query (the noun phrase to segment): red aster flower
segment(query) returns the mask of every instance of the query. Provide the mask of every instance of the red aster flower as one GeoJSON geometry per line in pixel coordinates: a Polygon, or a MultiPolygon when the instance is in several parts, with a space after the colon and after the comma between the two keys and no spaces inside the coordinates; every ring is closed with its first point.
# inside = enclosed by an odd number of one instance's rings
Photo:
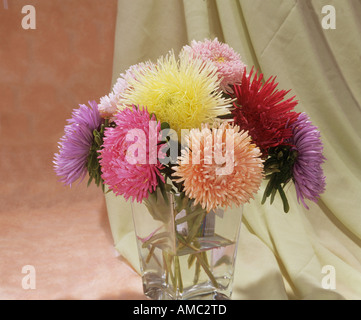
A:
{"type": "Polygon", "coordinates": [[[263,74],[257,75],[257,71],[252,80],[253,71],[253,67],[249,75],[244,71],[241,84],[234,85],[234,92],[233,97],[237,99],[234,103],[234,108],[232,112],[235,124],[244,130],[248,130],[255,144],[261,149],[263,159],[267,157],[269,148],[277,146],[281,144],[287,144],[286,140],[292,137],[292,130],[289,125],[295,121],[298,117],[298,113],[292,111],[298,102],[294,97],[284,100],[284,98],[289,91],[275,89],[278,85],[275,81],[276,77],[270,77],[263,85],[263,74]]]}

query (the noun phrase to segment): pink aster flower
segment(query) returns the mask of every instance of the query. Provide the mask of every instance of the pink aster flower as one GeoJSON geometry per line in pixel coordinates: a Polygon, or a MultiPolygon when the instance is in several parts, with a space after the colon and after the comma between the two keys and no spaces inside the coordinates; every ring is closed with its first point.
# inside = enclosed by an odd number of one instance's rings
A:
{"type": "Polygon", "coordinates": [[[193,54],[194,57],[199,57],[206,61],[211,61],[215,65],[218,70],[219,77],[221,80],[221,89],[225,92],[233,92],[233,85],[241,82],[243,73],[246,66],[242,61],[240,55],[233,50],[229,45],[219,42],[217,38],[213,40],[197,41],[193,40],[190,46],[183,46],[183,51],[193,54]]]}
{"type": "Polygon", "coordinates": [[[291,126],[293,133],[293,137],[289,142],[296,147],[295,148],[298,154],[293,167],[293,178],[296,190],[298,202],[301,201],[308,210],[308,206],[305,204],[304,199],[308,199],[316,203],[321,193],[325,192],[325,177],[321,166],[325,159],[323,155],[323,146],[320,137],[320,133],[316,127],[311,122],[307,114],[301,113],[296,121],[291,126]]]}
{"type": "Polygon", "coordinates": [[[164,178],[159,171],[163,168],[157,156],[162,156],[162,146],[157,143],[160,131],[160,122],[156,122],[154,114],[151,119],[147,110],[138,108],[134,106],[131,108],[126,108],[119,112],[115,116],[115,127],[106,128],[105,133],[103,147],[101,151],[100,162],[104,183],[117,195],[122,195],[126,199],[132,197],[132,201],[136,200],[140,202],[156,189],[159,179],[164,182],[164,178]]]}
{"type": "Polygon", "coordinates": [[[140,63],[132,66],[127,69],[125,73],[120,74],[119,78],[113,87],[112,92],[105,96],[100,99],[99,107],[99,111],[102,117],[108,119],[111,121],[115,121],[115,115],[118,111],[117,104],[122,95],[126,90],[130,88],[129,83],[128,84],[129,79],[136,79],[136,73],[138,72],[142,73],[142,71],[148,68],[152,68],[155,66],[150,62],[146,62],[144,63],[140,63]]]}
{"type": "Polygon", "coordinates": [[[208,125],[204,125],[201,129],[192,129],[187,138],[187,149],[183,150],[181,157],[179,157],[179,165],[172,168],[176,171],[173,174],[174,182],[183,183],[185,194],[191,198],[195,199],[195,205],[200,203],[203,209],[209,211],[221,207],[239,206],[249,201],[258,190],[263,179],[263,162],[260,157],[261,153],[258,147],[251,143],[251,139],[247,132],[239,131],[239,126],[233,126],[225,122],[220,125],[216,123],[211,129],[208,125]]]}

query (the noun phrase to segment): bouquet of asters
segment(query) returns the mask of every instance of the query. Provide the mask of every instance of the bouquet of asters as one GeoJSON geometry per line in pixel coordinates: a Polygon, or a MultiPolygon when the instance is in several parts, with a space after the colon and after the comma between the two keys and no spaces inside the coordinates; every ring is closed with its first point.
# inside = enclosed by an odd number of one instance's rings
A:
{"type": "MultiPolygon", "coordinates": [[[[325,188],[325,179],[321,166],[325,159],[319,132],[306,114],[293,111],[297,103],[294,98],[284,99],[288,91],[278,89],[274,76],[263,82],[263,74],[256,75],[253,68],[249,72],[238,54],[226,44],[215,39],[199,42],[193,41],[190,46],[184,46],[178,58],[171,52],[154,63],[149,61],[132,66],[119,77],[110,94],[101,98],[99,105],[94,101],[75,109],[59,145],[59,150],[54,159],[55,171],[64,183],[69,185],[89,174],[89,184],[93,179],[97,185],[106,185],[118,195],[138,201],[148,198],[158,187],[164,190],[166,180],[172,183],[173,187],[209,209],[215,208],[220,205],[241,204],[249,200],[257,190],[263,178],[269,180],[263,200],[270,196],[272,202],[277,192],[283,200],[285,212],[289,210],[284,188],[291,180],[295,185],[298,199],[307,207],[305,199],[316,201],[325,188]],[[233,129],[237,150],[233,153],[235,166],[230,174],[216,174],[216,169],[225,164],[207,163],[202,145],[218,131],[225,131],[233,129]],[[191,148],[192,141],[198,141],[198,150],[191,148]],[[196,150],[198,163],[193,162],[196,150]]],[[[217,149],[217,144],[213,142],[212,153],[222,152],[226,142],[221,139],[224,146],[217,149]]]]}
{"type": "MultiPolygon", "coordinates": [[[[164,266],[167,285],[171,284],[179,294],[184,291],[179,258],[184,250],[188,250],[188,268],[195,264],[194,283],[198,283],[202,268],[215,289],[219,284],[205,254],[204,238],[205,218],[218,210],[234,206],[238,207],[251,200],[259,190],[263,180],[268,179],[262,202],[269,198],[272,204],[277,193],[281,197],[285,213],[289,211],[289,206],[284,188],[289,183],[294,183],[298,199],[307,208],[305,199],[316,201],[325,188],[325,179],[321,166],[325,159],[320,134],[307,115],[294,110],[297,104],[295,97],[285,99],[289,91],[279,89],[274,76],[265,81],[262,73],[255,72],[253,67],[248,71],[239,54],[226,44],[215,40],[196,41],[184,46],[178,55],[171,51],[154,62],[148,61],[134,65],[120,75],[111,92],[100,99],[99,103],[92,101],[75,109],[67,125],[54,160],[56,173],[67,186],[89,174],[88,184],[94,180],[98,186],[106,187],[117,195],[145,205],[153,219],[161,222],[165,225],[172,222],[177,231],[174,237],[178,245],[171,253],[165,251],[156,259],[155,249],[169,247],[169,233],[164,227],[154,228],[144,237],[139,237],[140,247],[148,250],[143,260],[148,263],[152,258],[164,266]],[[186,230],[176,227],[186,223],[186,230]]],[[[212,243],[224,244],[224,240],[215,239],[213,231],[212,243]]]]}

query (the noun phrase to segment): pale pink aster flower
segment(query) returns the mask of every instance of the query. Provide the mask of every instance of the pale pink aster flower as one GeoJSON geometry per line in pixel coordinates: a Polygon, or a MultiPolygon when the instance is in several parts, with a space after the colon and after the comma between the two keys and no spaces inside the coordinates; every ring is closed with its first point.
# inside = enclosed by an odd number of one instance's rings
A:
{"type": "Polygon", "coordinates": [[[241,56],[237,53],[227,44],[219,42],[217,38],[211,40],[198,41],[193,40],[190,46],[187,45],[183,47],[183,51],[193,54],[194,57],[199,57],[206,61],[211,61],[215,65],[218,70],[219,77],[221,80],[221,89],[225,92],[233,92],[232,88],[234,84],[240,84],[241,82],[243,73],[246,66],[241,60],[241,56]]]}
{"type": "Polygon", "coordinates": [[[144,63],[143,62],[132,66],[127,69],[125,73],[120,74],[120,75],[112,89],[112,92],[105,96],[100,99],[99,107],[99,111],[102,117],[103,118],[110,119],[110,121],[115,121],[115,115],[118,111],[117,104],[123,93],[130,88],[129,79],[136,79],[136,73],[138,72],[142,73],[142,70],[149,68],[153,68],[154,64],[149,61],[144,63]]]}

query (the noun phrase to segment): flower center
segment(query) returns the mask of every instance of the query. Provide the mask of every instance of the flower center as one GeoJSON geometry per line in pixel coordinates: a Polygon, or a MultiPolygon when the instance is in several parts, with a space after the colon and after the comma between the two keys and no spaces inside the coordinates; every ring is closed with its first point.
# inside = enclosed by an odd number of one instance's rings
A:
{"type": "Polygon", "coordinates": [[[226,58],[224,56],[220,56],[215,58],[215,62],[219,62],[222,63],[226,61],[226,58]]]}

